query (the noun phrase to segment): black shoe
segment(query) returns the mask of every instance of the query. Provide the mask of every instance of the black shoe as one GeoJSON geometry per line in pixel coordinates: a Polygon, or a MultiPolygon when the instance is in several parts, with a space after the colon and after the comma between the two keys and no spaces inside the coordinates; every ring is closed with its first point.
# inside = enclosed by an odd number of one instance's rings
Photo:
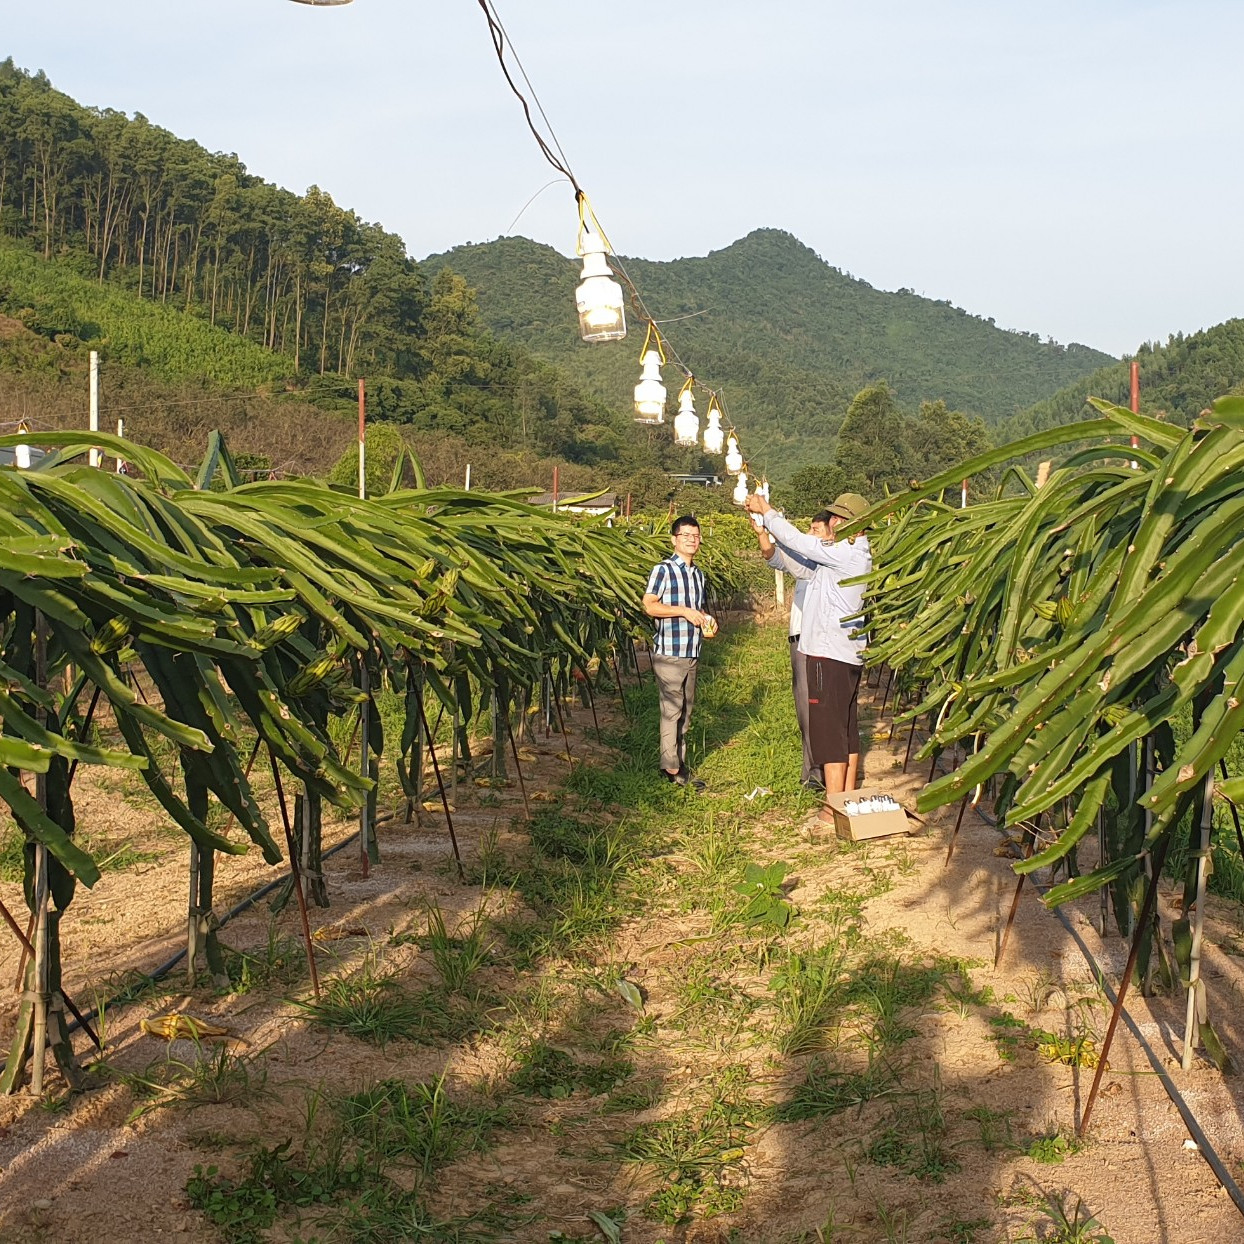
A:
{"type": "Polygon", "coordinates": [[[671,773],[658,766],[657,773],[669,783],[681,786],[687,784],[687,779],[682,769],[677,773],[671,773]]]}
{"type": "Polygon", "coordinates": [[[807,791],[824,794],[825,790],[824,783],[812,778],[802,780],[801,785],[807,791]]]}
{"type": "Polygon", "coordinates": [[[684,762],[680,767],[678,778],[681,784],[689,786],[698,792],[704,791],[708,785],[702,779],[691,777],[684,762]]]}

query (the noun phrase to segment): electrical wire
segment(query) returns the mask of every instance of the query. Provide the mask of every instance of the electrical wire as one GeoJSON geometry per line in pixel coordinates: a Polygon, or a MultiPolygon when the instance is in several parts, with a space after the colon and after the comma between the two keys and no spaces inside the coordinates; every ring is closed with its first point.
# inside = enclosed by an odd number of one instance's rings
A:
{"type": "MultiPolygon", "coordinates": [[[[638,288],[608,241],[570,165],[552,124],[492,0],[477,0],[485,17],[496,56],[505,80],[522,107],[527,125],[546,160],[574,189],[580,217],[580,239],[587,226],[586,215],[590,217],[611,255],[612,267],[629,289],[634,314],[651,327],[709,313],[705,310],[659,322],[649,310],[638,288]],[[529,102],[515,80],[506,59],[507,49],[544,125],[548,138],[536,125],[529,102]]],[[[738,439],[737,430],[727,412],[727,407],[721,390],[699,381],[671,343],[666,340],[665,345],[674,364],[687,380],[697,383],[715,399],[728,425],[728,433],[738,439]]],[[[510,229],[534,199],[549,186],[545,186],[533,196],[511,224],[510,229]]]]}
{"type": "Polygon", "coordinates": [[[500,68],[511,90],[520,102],[528,127],[546,160],[570,182],[578,197],[584,193],[570,169],[563,150],[524,68],[497,14],[491,0],[477,0],[484,14],[500,68]],[[549,132],[550,141],[545,139],[536,125],[526,98],[515,82],[506,60],[505,50],[507,46],[549,132]]]}

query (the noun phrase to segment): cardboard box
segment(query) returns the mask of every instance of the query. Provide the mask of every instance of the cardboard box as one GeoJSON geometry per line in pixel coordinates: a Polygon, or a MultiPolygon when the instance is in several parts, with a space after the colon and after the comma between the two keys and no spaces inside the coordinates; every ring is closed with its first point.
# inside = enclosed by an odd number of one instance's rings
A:
{"type": "Polygon", "coordinates": [[[905,834],[912,831],[906,812],[901,809],[890,811],[876,811],[864,814],[848,815],[844,809],[844,803],[859,801],[887,793],[877,788],[861,788],[854,791],[826,795],[826,803],[832,809],[837,837],[855,841],[896,834],[905,834]]]}

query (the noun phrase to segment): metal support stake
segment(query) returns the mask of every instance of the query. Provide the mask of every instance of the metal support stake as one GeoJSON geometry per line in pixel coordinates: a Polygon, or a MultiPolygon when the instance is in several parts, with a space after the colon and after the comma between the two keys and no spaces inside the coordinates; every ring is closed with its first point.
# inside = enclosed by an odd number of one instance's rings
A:
{"type": "Polygon", "coordinates": [[[276,757],[269,746],[270,762],[287,844],[294,890],[299,912],[314,996],[318,999],[320,995],[318,974],[299,862],[276,757]]]}
{"type": "Polygon", "coordinates": [[[442,804],[447,820],[448,830],[460,880],[465,883],[465,875],[454,828],[450,803],[446,795],[445,785],[442,776],[431,731],[427,730],[426,715],[421,696],[418,701],[421,720],[428,737],[429,752],[442,804]]]}
{"type": "Polygon", "coordinates": [[[1128,960],[1118,990],[1116,1000],[1100,1052],[1096,1071],[1078,1128],[1078,1134],[1083,1135],[1087,1130],[1103,1074],[1108,1065],[1108,1056],[1118,1021],[1134,971],[1140,944],[1144,934],[1144,928],[1154,908],[1158,883],[1172,834],[1166,834],[1158,846],[1158,853],[1153,862],[1153,871],[1146,893],[1136,931],[1132,939],[1128,960]]]}

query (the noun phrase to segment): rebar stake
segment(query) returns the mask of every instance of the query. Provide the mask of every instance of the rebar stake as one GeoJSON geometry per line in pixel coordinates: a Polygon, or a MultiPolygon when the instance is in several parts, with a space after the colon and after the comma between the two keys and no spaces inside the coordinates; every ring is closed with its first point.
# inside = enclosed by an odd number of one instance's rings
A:
{"type": "Polygon", "coordinates": [[[465,884],[465,874],[454,827],[451,810],[431,733],[428,729],[426,715],[421,696],[419,702],[420,719],[428,739],[428,748],[442,804],[446,815],[449,835],[460,881],[465,884]]]}
{"type": "Polygon", "coordinates": [[[277,761],[271,747],[269,747],[270,762],[289,854],[292,878],[300,916],[314,996],[318,999],[320,995],[318,973],[298,858],[277,761]]]}

